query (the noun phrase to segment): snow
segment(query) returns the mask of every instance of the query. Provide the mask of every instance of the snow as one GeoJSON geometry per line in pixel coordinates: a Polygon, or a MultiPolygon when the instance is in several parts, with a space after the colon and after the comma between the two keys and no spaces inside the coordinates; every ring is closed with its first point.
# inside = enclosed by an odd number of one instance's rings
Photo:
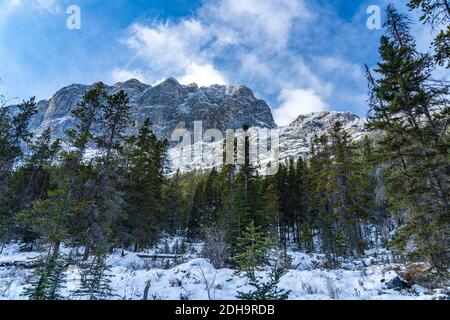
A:
{"type": "MultiPolygon", "coordinates": [[[[158,255],[157,259],[140,257],[134,252],[116,250],[108,257],[107,262],[111,267],[111,280],[115,295],[112,299],[142,300],[146,284],[150,282],[148,299],[165,300],[188,299],[192,300],[223,299],[234,299],[238,291],[246,292],[252,289],[243,276],[228,268],[216,269],[205,259],[199,256],[202,244],[190,244],[187,253],[175,255],[164,251],[174,248],[175,243],[180,244],[182,240],[175,238],[165,240],[155,247],[145,251],[147,255],[158,255]],[[162,260],[171,260],[168,266],[162,260]]],[[[295,300],[364,299],[432,299],[440,297],[439,291],[432,292],[415,284],[411,289],[400,291],[386,289],[385,283],[400,275],[396,272],[406,266],[389,262],[379,256],[388,255],[389,251],[380,249],[375,251],[368,251],[366,256],[359,260],[342,260],[340,269],[330,270],[324,268],[325,255],[291,251],[287,252],[292,259],[292,266],[281,279],[279,287],[290,291],[289,299],[295,300]]],[[[25,299],[21,294],[28,285],[33,269],[9,266],[0,268],[0,300],[25,299]]],[[[20,252],[20,244],[14,243],[6,246],[0,256],[0,263],[29,261],[43,252],[20,252]]],[[[67,282],[63,292],[64,298],[73,299],[70,292],[77,289],[80,279],[80,269],[75,265],[71,265],[66,272],[67,282]]],[[[79,250],[62,247],[61,251],[65,254],[77,252],[79,250]]],[[[267,271],[260,271],[258,275],[267,280],[267,271]]]]}

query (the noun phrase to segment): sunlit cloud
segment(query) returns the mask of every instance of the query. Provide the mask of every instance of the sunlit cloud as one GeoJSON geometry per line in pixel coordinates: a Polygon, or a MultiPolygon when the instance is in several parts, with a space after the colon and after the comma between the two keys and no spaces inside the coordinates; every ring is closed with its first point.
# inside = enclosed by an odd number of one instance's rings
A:
{"type": "Polygon", "coordinates": [[[305,89],[298,89],[288,90],[284,89],[280,94],[278,98],[280,105],[281,106],[274,111],[274,119],[278,125],[283,126],[290,124],[293,121],[301,114],[306,114],[314,112],[326,111],[328,108],[327,104],[311,89],[303,90],[305,89]]]}

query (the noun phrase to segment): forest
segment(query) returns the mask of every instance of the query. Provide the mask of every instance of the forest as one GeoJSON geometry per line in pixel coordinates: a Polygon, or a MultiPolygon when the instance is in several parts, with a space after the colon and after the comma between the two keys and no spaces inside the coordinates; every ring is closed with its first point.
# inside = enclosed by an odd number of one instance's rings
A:
{"type": "Polygon", "coordinates": [[[447,1],[411,0],[410,9],[421,12],[421,21],[413,22],[391,5],[386,10],[385,34],[380,38],[378,66],[373,70],[366,66],[369,91],[367,125],[368,135],[355,142],[338,122],[329,133],[311,139],[309,157],[290,160],[280,165],[278,173],[272,176],[261,176],[248,160],[241,164],[229,164],[206,171],[179,172],[170,176],[166,175],[168,141],[158,139],[152,130],[152,119],[146,119],[132,136],[126,135],[126,128],[134,125],[128,98],[124,91],[110,95],[101,82],[86,93],[72,115],[77,121],[76,128],[67,131],[64,140],[53,140],[51,127],[36,137],[27,128],[37,112],[34,98],[8,109],[5,100],[0,110],[0,254],[7,243],[18,241],[25,252],[45,247],[46,252],[25,294],[30,300],[60,299],[59,291],[64,284],[63,273],[70,262],[60,252],[61,246],[83,248],[81,287],[73,295],[98,299],[110,297],[106,258],[109,252],[118,248],[139,252],[155,244],[165,235],[180,236],[187,242],[204,242],[203,254],[216,268],[233,267],[246,275],[257,289],[248,293],[238,293],[241,299],[286,299],[289,292],[275,289],[287,260],[286,249],[293,246],[300,251],[326,253],[328,269],[339,267],[341,257],[363,256],[366,249],[382,246],[393,250],[400,259],[427,262],[429,268],[425,282],[433,286],[447,281],[450,262],[450,129],[449,82],[434,80],[433,75],[435,68],[450,68],[450,9],[447,1]],[[411,30],[411,23],[444,24],[448,27],[436,36],[430,53],[418,52],[411,30]],[[255,270],[275,260],[270,283],[263,284],[255,275],[255,270]],[[94,156],[87,157],[87,149],[98,150],[94,156]]]}

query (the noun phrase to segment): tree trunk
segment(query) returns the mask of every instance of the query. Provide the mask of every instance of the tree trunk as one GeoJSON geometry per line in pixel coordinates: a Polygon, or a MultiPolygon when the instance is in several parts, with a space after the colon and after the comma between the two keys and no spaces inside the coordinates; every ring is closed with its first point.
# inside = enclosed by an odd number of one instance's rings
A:
{"type": "Polygon", "coordinates": [[[84,262],[88,260],[90,253],[90,248],[89,246],[85,246],[85,247],[82,260],[84,262]]]}
{"type": "Polygon", "coordinates": [[[146,282],[146,287],[145,285],[143,300],[148,300],[148,295],[151,284],[151,281],[150,280],[146,282]]]}

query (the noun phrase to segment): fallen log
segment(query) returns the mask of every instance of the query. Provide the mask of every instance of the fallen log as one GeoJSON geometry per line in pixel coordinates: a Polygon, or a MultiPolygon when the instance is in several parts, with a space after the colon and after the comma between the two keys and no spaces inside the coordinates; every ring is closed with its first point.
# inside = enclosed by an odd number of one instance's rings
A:
{"type": "Polygon", "coordinates": [[[0,267],[6,268],[7,267],[13,267],[25,269],[33,269],[38,267],[42,265],[42,262],[36,261],[8,261],[4,262],[0,262],[0,267]]]}
{"type": "Polygon", "coordinates": [[[175,259],[181,257],[181,255],[173,254],[144,254],[136,253],[137,257],[147,259],[175,259]]]}

